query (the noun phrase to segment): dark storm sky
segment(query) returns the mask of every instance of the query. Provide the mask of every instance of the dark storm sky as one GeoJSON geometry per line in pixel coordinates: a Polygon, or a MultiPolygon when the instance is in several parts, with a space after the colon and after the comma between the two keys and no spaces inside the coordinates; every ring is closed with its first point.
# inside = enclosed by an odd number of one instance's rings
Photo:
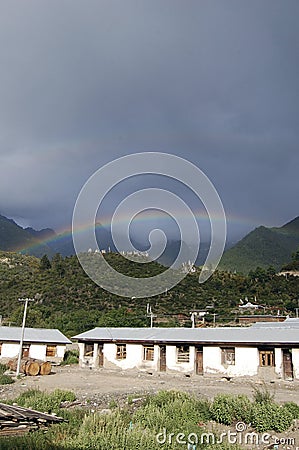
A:
{"type": "Polygon", "coordinates": [[[69,225],[75,200],[83,184],[96,169],[115,158],[135,152],[154,151],[168,152],[188,159],[202,169],[215,185],[223,201],[231,229],[245,231],[259,225],[278,226],[299,215],[298,195],[299,143],[299,2],[295,0],[180,0],[99,0],[95,1],[61,0],[2,0],[0,4],[0,212],[24,224],[39,228],[50,226],[58,229],[69,225]]]}

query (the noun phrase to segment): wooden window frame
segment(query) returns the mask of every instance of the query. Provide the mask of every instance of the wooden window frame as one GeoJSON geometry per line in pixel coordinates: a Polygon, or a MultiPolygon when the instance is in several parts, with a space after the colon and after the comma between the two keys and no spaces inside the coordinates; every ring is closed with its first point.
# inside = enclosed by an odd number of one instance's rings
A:
{"type": "Polygon", "coordinates": [[[275,353],[274,349],[259,349],[259,366],[262,367],[275,367],[275,353]]]}
{"type": "Polygon", "coordinates": [[[116,359],[118,360],[122,360],[126,359],[127,353],[127,351],[126,344],[116,344],[116,359]]]}
{"type": "Polygon", "coordinates": [[[93,357],[94,355],[94,344],[89,343],[85,343],[84,348],[84,357],[93,357]]]}
{"type": "Polygon", "coordinates": [[[190,361],[190,346],[188,345],[181,345],[176,347],[177,351],[177,358],[176,356],[177,363],[189,363],[190,361]]]}
{"type": "Polygon", "coordinates": [[[221,364],[224,365],[235,365],[235,347],[222,347],[221,350],[221,364]]]}
{"type": "Polygon", "coordinates": [[[154,345],[143,345],[143,361],[154,361],[154,345]]]}
{"type": "Polygon", "coordinates": [[[46,357],[56,357],[57,355],[57,345],[46,345],[46,357]]]}

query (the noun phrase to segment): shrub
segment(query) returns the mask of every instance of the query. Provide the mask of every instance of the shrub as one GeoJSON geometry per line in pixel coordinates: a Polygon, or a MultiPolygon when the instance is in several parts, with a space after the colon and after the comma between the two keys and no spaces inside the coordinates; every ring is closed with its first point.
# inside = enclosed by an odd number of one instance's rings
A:
{"type": "Polygon", "coordinates": [[[267,387],[264,384],[263,387],[254,387],[253,390],[253,396],[254,402],[259,403],[264,403],[273,402],[274,400],[274,394],[271,394],[267,387]]]}
{"type": "Polygon", "coordinates": [[[11,377],[7,375],[1,374],[0,377],[0,385],[3,385],[10,384],[14,383],[14,381],[11,377]]]}
{"type": "Polygon", "coordinates": [[[283,405],[286,410],[292,414],[293,419],[299,419],[299,405],[293,402],[287,402],[283,405]]]}
{"type": "Polygon", "coordinates": [[[148,396],[145,404],[134,413],[132,419],[147,428],[155,429],[157,432],[161,431],[161,424],[168,430],[174,432],[178,429],[185,429],[187,423],[193,432],[198,432],[198,423],[207,421],[211,418],[210,409],[210,405],[208,401],[196,398],[189,394],[177,391],[162,391],[154,395],[148,396]]]}
{"type": "Polygon", "coordinates": [[[64,358],[60,365],[63,365],[78,364],[79,362],[79,351],[77,350],[69,350],[65,352],[64,358]]]}
{"type": "Polygon", "coordinates": [[[0,375],[4,374],[6,370],[7,371],[8,370],[8,366],[4,364],[0,363],[0,375]]]}
{"type": "Polygon", "coordinates": [[[249,399],[246,395],[239,395],[234,397],[232,401],[234,413],[234,419],[238,421],[243,421],[246,423],[250,423],[252,405],[249,399]]]}
{"type": "Polygon", "coordinates": [[[251,420],[252,426],[259,432],[264,432],[269,430],[273,430],[279,432],[287,430],[291,425],[293,418],[291,413],[288,409],[273,402],[268,401],[261,403],[255,402],[252,407],[251,420]]]}
{"type": "Polygon", "coordinates": [[[235,420],[242,420],[245,422],[249,423],[251,415],[251,402],[247,397],[243,395],[235,396],[228,394],[218,394],[214,399],[210,409],[211,413],[213,419],[218,422],[224,424],[229,425],[235,420]]]}
{"type": "Polygon", "coordinates": [[[149,395],[147,398],[145,403],[148,404],[159,407],[162,407],[168,404],[172,403],[176,400],[188,400],[190,399],[190,395],[184,392],[172,390],[168,391],[161,391],[154,395],[149,395]]]}

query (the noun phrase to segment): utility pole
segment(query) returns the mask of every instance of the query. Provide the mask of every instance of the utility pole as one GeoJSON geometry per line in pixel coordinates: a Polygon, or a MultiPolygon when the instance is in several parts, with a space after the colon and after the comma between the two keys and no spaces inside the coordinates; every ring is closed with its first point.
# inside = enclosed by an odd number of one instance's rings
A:
{"type": "Polygon", "coordinates": [[[21,362],[23,345],[24,335],[25,328],[26,318],[28,303],[34,301],[34,299],[26,298],[27,299],[19,298],[18,301],[23,302],[25,302],[23,318],[22,327],[21,333],[20,344],[18,359],[16,372],[16,376],[18,376],[19,375],[21,362]]]}
{"type": "Polygon", "coordinates": [[[150,304],[147,304],[147,317],[150,317],[150,328],[153,328],[153,320],[156,316],[153,314],[152,309],[150,304]]]}
{"type": "Polygon", "coordinates": [[[213,315],[213,327],[217,326],[216,325],[216,316],[219,315],[215,313],[211,314],[213,315]]]}
{"type": "Polygon", "coordinates": [[[190,313],[191,317],[192,328],[195,328],[195,320],[196,312],[192,312],[190,313]]]}

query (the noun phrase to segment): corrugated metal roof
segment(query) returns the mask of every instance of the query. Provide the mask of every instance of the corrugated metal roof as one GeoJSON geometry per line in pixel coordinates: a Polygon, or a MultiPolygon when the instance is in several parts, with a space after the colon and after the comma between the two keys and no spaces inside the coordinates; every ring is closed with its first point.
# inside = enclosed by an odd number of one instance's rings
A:
{"type": "Polygon", "coordinates": [[[298,329],[299,327],[299,318],[289,318],[282,322],[259,322],[252,324],[252,327],[257,328],[266,328],[264,327],[271,328],[281,328],[285,329],[289,328],[294,329],[298,329]]]}
{"type": "Polygon", "coordinates": [[[115,328],[95,328],[84,333],[79,334],[73,337],[73,339],[91,341],[116,341],[157,342],[174,343],[178,342],[209,343],[238,343],[243,344],[247,343],[254,344],[294,344],[299,345],[299,336],[298,329],[280,328],[281,329],[247,327],[249,328],[233,327],[230,328],[226,327],[214,328],[115,328]]]}
{"type": "MultiPolygon", "coordinates": [[[[33,328],[25,328],[24,335],[24,342],[47,343],[64,344],[68,344],[72,342],[57,329],[33,328]]],[[[21,327],[6,327],[0,326],[0,341],[4,342],[7,341],[20,341],[21,337],[21,327]]]]}

